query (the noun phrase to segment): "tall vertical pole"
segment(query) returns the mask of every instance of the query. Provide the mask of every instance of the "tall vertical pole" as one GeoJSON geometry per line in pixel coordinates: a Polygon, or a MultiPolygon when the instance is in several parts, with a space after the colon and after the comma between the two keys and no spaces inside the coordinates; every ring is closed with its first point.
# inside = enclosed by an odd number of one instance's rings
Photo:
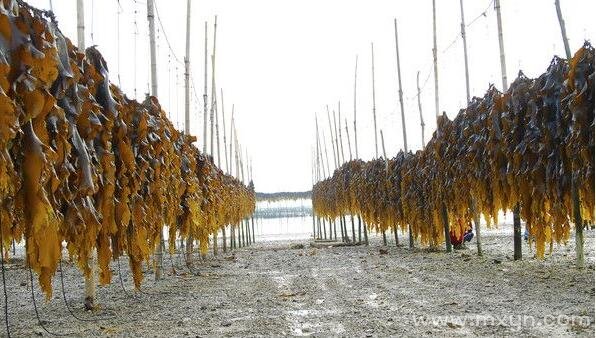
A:
{"type": "Polygon", "coordinates": [[[221,89],[221,99],[222,119],[223,135],[224,153],[226,173],[230,174],[230,170],[228,158],[227,144],[226,133],[226,126],[225,113],[224,100],[223,89],[221,89]]]}
{"type": "Polygon", "coordinates": [[[85,49],[85,37],[84,14],[84,1],[82,0],[77,0],[77,46],[80,51],[84,51],[85,49]]]}
{"type": "Polygon", "coordinates": [[[323,141],[322,142],[323,147],[326,161],[325,164],[326,162],[327,173],[328,173],[330,177],[332,173],[331,171],[331,168],[329,164],[329,160],[327,148],[326,139],[324,133],[324,129],[321,129],[321,137],[323,141]]]}
{"type": "MultiPolygon", "coordinates": [[[[232,158],[234,141],[235,134],[234,133],[235,126],[234,125],[234,114],[235,106],[233,103],[231,116],[230,133],[229,156],[230,170],[230,174],[232,174],[232,171],[234,167],[233,164],[234,163],[232,158]]],[[[238,171],[236,171],[236,176],[238,176],[238,171]]]]}
{"type": "Polygon", "coordinates": [[[398,82],[399,88],[398,93],[401,112],[402,126],[402,130],[404,146],[404,150],[406,153],[408,152],[407,139],[404,108],[403,97],[402,85],[401,74],[400,59],[398,39],[397,22],[395,18],[394,19],[395,42],[396,46],[397,65],[398,75],[398,82]]]}
{"type": "Polygon", "coordinates": [[[375,158],[378,158],[378,139],[376,112],[376,105],[375,86],[375,82],[374,61],[374,45],[371,41],[371,49],[372,71],[372,94],[373,108],[372,106],[373,114],[374,134],[375,144],[375,158]]]}
{"type": "Polygon", "coordinates": [[[419,114],[420,118],[421,132],[421,146],[424,151],[425,146],[424,127],[425,127],[422,110],[420,94],[421,94],[421,91],[419,81],[419,77],[420,73],[418,70],[416,79],[417,87],[417,98],[419,114]]]}
{"type": "Polygon", "coordinates": [[[345,120],[345,126],[346,136],[348,144],[349,156],[349,160],[352,161],[352,150],[350,138],[349,134],[349,130],[348,126],[347,117],[345,120]]]}
{"type": "MultiPolygon", "coordinates": [[[[341,130],[341,105],[339,101],[338,103],[338,123],[336,127],[338,131],[339,142],[340,146],[339,150],[340,150],[342,165],[345,161],[343,144],[343,140],[341,130]]],[[[334,117],[335,119],[335,114],[334,117]]]]}
{"type": "Polygon", "coordinates": [[[214,135],[214,117],[216,102],[216,97],[214,94],[216,93],[215,84],[215,66],[216,44],[217,20],[217,16],[215,16],[214,27],[214,39],[213,43],[212,64],[212,81],[211,85],[212,87],[212,91],[210,119],[211,119],[210,126],[210,155],[214,158],[214,139],[213,141],[214,135]]]}
{"type": "Polygon", "coordinates": [[[432,0],[433,10],[433,51],[432,49],[433,54],[434,76],[435,101],[436,118],[438,118],[440,114],[439,109],[439,92],[438,77],[437,54],[437,45],[436,22],[436,0],[432,0]]]}
{"type": "MultiPolygon", "coordinates": [[[[508,89],[508,84],[506,70],[506,65],[504,45],[500,0],[495,0],[495,9],[497,13],[497,20],[498,36],[500,53],[500,57],[502,81],[502,89],[505,93],[508,89]]],[[[520,206],[518,202],[514,208],[513,212],[514,230],[514,260],[522,260],[521,242],[522,244],[521,233],[520,206]]]]}
{"type": "Polygon", "coordinates": [[[208,27],[207,22],[205,22],[204,29],[204,89],[203,98],[204,104],[203,127],[203,140],[204,138],[203,147],[203,153],[207,155],[207,142],[208,138],[207,136],[208,128],[207,130],[208,116],[208,103],[207,105],[208,97],[207,93],[208,87],[207,89],[208,66],[208,27]]]}
{"type": "Polygon", "coordinates": [[[155,32],[154,11],[154,7],[153,0],[147,0],[147,17],[149,24],[150,55],[151,63],[150,61],[151,79],[151,95],[156,97],[158,96],[157,75],[156,45],[155,42],[155,32]]]}
{"type": "MultiPolygon", "coordinates": [[[[435,104],[437,123],[437,133],[439,136],[440,132],[438,123],[440,114],[439,109],[439,90],[438,73],[437,50],[437,44],[436,21],[436,0],[432,0],[433,14],[433,58],[435,89],[435,104]]],[[[444,231],[445,243],[446,248],[446,252],[452,252],[452,244],[450,240],[450,230],[447,207],[446,206],[445,201],[442,201],[441,212],[444,231]]]]}
{"type": "MultiPolygon", "coordinates": [[[[157,98],[158,94],[157,77],[156,49],[155,40],[154,4],[152,0],[147,0],[147,17],[149,26],[150,52],[150,60],[151,82],[151,95],[157,98]]],[[[155,265],[155,280],[160,280],[162,277],[162,273],[161,268],[163,259],[162,250],[162,243],[163,233],[160,232],[158,239],[158,244],[156,250],[156,259],[157,261],[155,265]]]]}
{"type": "Polygon", "coordinates": [[[317,143],[316,147],[317,151],[317,158],[318,162],[320,159],[320,167],[322,168],[322,172],[319,174],[322,174],[322,177],[327,177],[327,173],[329,172],[329,168],[327,165],[327,171],[326,173],[325,167],[325,163],[323,160],[322,149],[318,125],[318,120],[316,115],[315,113],[315,118],[316,136],[315,140],[317,143]]]}
{"type": "MultiPolygon", "coordinates": [[[[386,169],[386,173],[387,175],[388,163],[388,159],[386,155],[386,152],[384,138],[382,129],[380,129],[381,144],[382,146],[383,157],[385,164],[386,169]]],[[[384,229],[383,228],[382,235],[383,245],[386,246],[387,246],[388,242],[387,244],[386,230],[384,229]]]]}
{"type": "Polygon", "coordinates": [[[563,41],[567,59],[571,59],[571,53],[567,36],[565,24],[562,14],[561,8],[560,5],[560,0],[555,0],[555,4],[556,10],[557,15],[560,26],[563,41]]]}
{"type": "Polygon", "coordinates": [[[190,43],[191,11],[191,0],[187,0],[187,9],[186,32],[186,53],[184,61],[185,69],[185,132],[186,135],[190,135],[190,84],[189,80],[190,72],[190,43]]]}
{"type": "Polygon", "coordinates": [[[495,8],[497,15],[497,20],[498,36],[500,55],[501,70],[502,80],[502,92],[506,92],[508,88],[507,74],[506,67],[505,52],[504,48],[503,33],[501,13],[501,9],[500,0],[495,0],[495,8]]]}
{"type": "Polygon", "coordinates": [[[333,130],[333,126],[331,122],[329,110],[327,105],[327,110],[328,122],[330,131],[330,135],[331,145],[334,161],[334,165],[336,170],[339,167],[338,162],[339,162],[336,156],[335,149],[334,137],[332,136],[334,135],[333,130]]]}
{"type": "Polygon", "coordinates": [[[354,131],[354,136],[355,156],[357,160],[359,157],[358,152],[357,131],[357,77],[358,59],[358,55],[356,55],[355,67],[354,78],[354,131]]]}
{"type": "MultiPolygon", "coordinates": [[[[402,131],[404,148],[404,152],[408,153],[407,137],[405,117],[403,98],[402,82],[401,77],[401,70],[400,59],[398,38],[397,23],[396,19],[394,17],[395,44],[396,42],[396,56],[397,60],[398,78],[399,91],[398,93],[401,112],[402,126],[402,131]]],[[[412,235],[411,225],[408,225],[409,233],[409,247],[412,248],[414,247],[413,233],[412,235]]],[[[397,228],[395,225],[394,230],[394,234],[397,246],[398,242],[397,228]]]]}
{"type": "Polygon", "coordinates": [[[470,101],[470,94],[469,73],[468,62],[467,45],[465,20],[464,11],[463,0],[460,0],[461,23],[461,34],[463,43],[464,55],[465,72],[466,88],[466,93],[467,103],[471,102],[470,101]]]}
{"type": "MultiPolygon", "coordinates": [[[[215,119],[215,132],[216,136],[217,152],[217,165],[221,170],[221,162],[220,143],[219,122],[219,116],[217,106],[217,100],[213,99],[213,107],[215,119]]],[[[214,98],[218,97],[217,96],[215,86],[215,81],[213,82],[214,88],[212,88],[212,94],[214,98]]],[[[215,62],[215,57],[216,56],[212,55],[212,63],[214,66],[215,62]]]]}

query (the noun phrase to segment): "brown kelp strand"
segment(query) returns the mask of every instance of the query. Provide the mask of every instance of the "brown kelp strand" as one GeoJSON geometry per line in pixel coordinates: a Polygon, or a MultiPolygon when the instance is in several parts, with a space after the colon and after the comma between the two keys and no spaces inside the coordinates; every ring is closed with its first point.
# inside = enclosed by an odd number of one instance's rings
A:
{"type": "Polygon", "coordinates": [[[26,261],[38,275],[40,284],[47,297],[51,295],[51,281],[61,257],[61,242],[65,242],[69,255],[86,275],[90,273],[89,259],[97,249],[101,283],[105,284],[111,281],[110,261],[124,254],[128,255],[136,287],[142,283],[141,263],[148,262],[159,241],[161,231],[168,227],[170,251],[174,249],[175,238],[192,236],[199,241],[202,252],[207,250],[208,236],[226,224],[235,224],[252,213],[255,207],[254,189],[225,174],[194,146],[195,138],[177,131],[155,97],[147,97],[142,103],[128,98],[110,81],[108,65],[95,47],[80,51],[61,33],[54,19],[47,20],[44,13],[10,0],[0,0],[0,205],[0,222],[5,249],[13,240],[26,242],[26,261]]]}
{"type": "Polygon", "coordinates": [[[370,161],[354,160],[347,163],[334,172],[333,176],[316,184],[313,188],[313,204],[316,215],[334,218],[344,214],[361,214],[368,225],[380,231],[396,226],[405,230],[410,224],[414,237],[423,243],[434,246],[445,240],[441,215],[443,203],[447,210],[450,227],[457,232],[464,231],[476,215],[482,215],[489,225],[496,224],[499,211],[511,210],[519,203],[521,216],[534,240],[538,257],[543,257],[546,243],[565,242],[569,237],[573,212],[572,195],[572,181],[578,186],[582,219],[594,222],[594,48],[587,42],[569,61],[555,57],[544,74],[535,79],[530,79],[521,73],[504,94],[491,86],[483,98],[476,98],[451,121],[444,115],[438,118],[438,130],[423,150],[412,153],[399,153],[390,160],[378,159],[370,161]]]}

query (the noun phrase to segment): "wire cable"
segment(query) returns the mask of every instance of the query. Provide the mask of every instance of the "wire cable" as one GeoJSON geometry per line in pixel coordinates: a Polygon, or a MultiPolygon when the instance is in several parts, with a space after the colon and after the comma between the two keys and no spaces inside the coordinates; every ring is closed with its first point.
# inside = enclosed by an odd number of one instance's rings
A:
{"type": "Polygon", "coordinates": [[[3,286],[4,300],[4,315],[7,337],[10,338],[11,336],[9,321],[8,314],[8,300],[6,282],[5,272],[4,257],[4,246],[2,230],[0,224],[0,255],[2,255],[0,258],[1,263],[2,277],[3,286]]]}

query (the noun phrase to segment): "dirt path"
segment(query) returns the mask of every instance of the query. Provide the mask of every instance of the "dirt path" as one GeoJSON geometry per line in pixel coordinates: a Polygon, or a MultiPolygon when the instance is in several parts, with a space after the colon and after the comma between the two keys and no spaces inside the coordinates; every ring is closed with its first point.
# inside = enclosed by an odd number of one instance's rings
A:
{"type": "MultiPolygon", "coordinates": [[[[380,254],[378,241],[368,247],[310,248],[290,249],[290,242],[267,242],[198,264],[200,275],[195,277],[182,267],[181,261],[165,259],[165,268],[170,271],[173,262],[177,267],[177,275],[171,273],[157,285],[147,271],[144,293],[135,293],[134,299],[121,289],[116,264],[112,285],[98,288],[98,299],[103,307],[94,315],[84,312],[80,303],[83,287],[81,276],[70,264],[65,266],[65,291],[76,315],[83,318],[112,317],[98,322],[80,322],[68,313],[61,294],[59,272],[55,279],[53,300],[45,304],[36,283],[36,292],[42,318],[50,330],[75,336],[155,337],[316,335],[320,336],[471,335],[509,335],[520,334],[534,336],[579,334],[594,337],[594,231],[588,231],[586,244],[588,268],[581,272],[573,268],[573,243],[559,248],[544,261],[535,261],[525,245],[524,262],[513,262],[510,258],[512,241],[509,235],[501,232],[485,232],[485,257],[476,257],[475,246],[449,255],[439,252],[390,247],[388,254],[380,254]]],[[[18,259],[7,265],[9,315],[13,337],[47,335],[37,326],[31,302],[28,274],[18,259]]],[[[132,293],[128,266],[122,258],[122,276],[128,293],[132,293]]]]}

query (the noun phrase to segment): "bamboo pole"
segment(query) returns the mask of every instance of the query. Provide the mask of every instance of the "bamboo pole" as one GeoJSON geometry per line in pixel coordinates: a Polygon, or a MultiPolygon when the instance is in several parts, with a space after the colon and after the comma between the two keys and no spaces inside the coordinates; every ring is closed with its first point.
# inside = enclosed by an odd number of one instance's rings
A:
{"type": "Polygon", "coordinates": [[[212,161],[214,161],[214,113],[216,98],[215,79],[215,75],[216,71],[215,66],[216,44],[217,20],[217,16],[216,14],[214,24],[214,36],[212,58],[212,72],[211,77],[212,81],[211,86],[212,90],[211,95],[211,99],[210,122],[210,154],[212,158],[212,161]]]}
{"type": "Polygon", "coordinates": [[[467,105],[470,101],[470,94],[469,71],[468,64],[467,43],[465,26],[465,22],[464,9],[463,0],[460,0],[461,23],[461,34],[463,43],[464,55],[465,74],[466,88],[466,93],[467,105]]]}
{"type": "MultiPolygon", "coordinates": [[[[85,291],[85,296],[84,303],[85,309],[90,310],[94,309],[95,305],[96,291],[95,282],[96,264],[96,252],[94,249],[93,252],[89,258],[88,261],[91,271],[88,275],[84,277],[85,291]]],[[[85,51],[85,41],[84,12],[84,5],[83,0],[77,0],[77,45],[80,51],[85,51]]]]}
{"type": "Polygon", "coordinates": [[[555,4],[557,16],[560,26],[563,42],[567,59],[570,60],[572,56],[571,57],[571,53],[569,45],[569,41],[567,37],[566,29],[560,5],[560,0],[555,0],[555,4]]]}
{"type": "Polygon", "coordinates": [[[337,164],[337,168],[339,168],[343,162],[343,158],[340,155],[340,147],[338,137],[338,130],[337,126],[336,113],[334,109],[333,112],[333,122],[334,128],[335,144],[336,150],[335,148],[336,154],[337,164]]]}
{"type": "MultiPolygon", "coordinates": [[[[234,105],[233,103],[231,116],[230,131],[230,136],[229,153],[230,173],[231,175],[232,173],[233,165],[233,161],[232,157],[233,153],[234,133],[234,105]]],[[[236,170],[236,176],[238,176],[238,172],[236,170]]]]}
{"type": "MultiPolygon", "coordinates": [[[[215,131],[216,135],[217,153],[217,166],[221,169],[220,137],[219,128],[219,115],[217,107],[217,100],[213,98],[213,108],[215,119],[215,131]]],[[[215,88],[212,88],[212,93],[213,97],[217,97],[215,88]]],[[[212,62],[213,68],[215,65],[215,58],[212,54],[212,62]]],[[[215,81],[214,80],[213,85],[215,85],[215,81]]]]}
{"type": "Polygon", "coordinates": [[[572,178],[572,192],[573,214],[575,226],[575,240],[576,262],[576,267],[582,270],[585,266],[584,241],[583,226],[584,228],[583,220],[581,215],[580,202],[577,180],[572,178]]]}
{"type": "Polygon", "coordinates": [[[325,167],[324,163],[322,159],[321,150],[321,145],[319,131],[318,124],[318,120],[316,114],[315,115],[315,121],[316,133],[315,142],[317,143],[316,147],[317,151],[317,161],[321,160],[320,161],[320,163],[322,170],[322,176],[326,178],[327,175],[325,171],[325,167]]]}
{"type": "Polygon", "coordinates": [[[184,74],[185,78],[185,134],[190,136],[190,83],[189,79],[190,73],[190,43],[191,13],[191,1],[187,0],[187,9],[186,32],[186,52],[184,60],[185,72],[184,74]]]}
{"type": "Polygon", "coordinates": [[[327,108],[327,114],[330,132],[330,136],[332,151],[334,160],[334,164],[335,168],[333,169],[337,169],[339,167],[338,164],[338,160],[336,156],[335,149],[335,145],[333,137],[333,126],[331,122],[329,110],[328,105],[327,108]]]}
{"type": "Polygon", "coordinates": [[[207,155],[207,142],[208,138],[207,136],[208,128],[207,130],[208,114],[208,107],[207,100],[208,102],[207,90],[208,62],[208,27],[207,22],[205,22],[204,29],[205,33],[204,40],[204,89],[203,98],[204,104],[203,127],[203,140],[204,138],[203,147],[203,153],[207,155]]]}
{"type": "Polygon", "coordinates": [[[349,155],[349,160],[352,161],[352,151],[350,138],[349,134],[349,130],[348,126],[347,117],[345,120],[345,128],[347,141],[348,145],[349,155]]]}
{"type": "Polygon", "coordinates": [[[358,55],[356,55],[355,67],[354,80],[354,108],[353,106],[354,112],[354,138],[355,156],[357,160],[359,157],[358,152],[357,131],[357,75],[358,59],[358,55]]]}
{"type": "MultiPolygon", "coordinates": [[[[500,57],[503,93],[508,90],[508,84],[506,70],[506,65],[504,45],[503,30],[502,26],[501,9],[500,0],[495,0],[495,9],[497,13],[497,23],[499,43],[500,57]]],[[[522,260],[521,241],[521,232],[520,207],[518,202],[513,210],[514,230],[514,260],[522,260]]]]}
{"type": "Polygon", "coordinates": [[[374,133],[375,133],[374,137],[375,141],[375,158],[379,158],[378,151],[378,139],[376,112],[376,105],[375,84],[374,59],[374,46],[372,42],[371,43],[371,49],[372,71],[372,96],[373,108],[372,106],[373,115],[374,133]]]}
{"type": "MultiPolygon", "coordinates": [[[[325,155],[326,165],[327,169],[327,173],[328,173],[330,177],[332,175],[331,168],[329,164],[329,160],[326,142],[326,139],[324,134],[324,130],[322,127],[321,132],[321,138],[323,141],[323,147],[325,155]]],[[[325,177],[327,177],[326,175],[325,177]]]]}
{"type": "MultiPolygon", "coordinates": [[[[398,94],[401,114],[402,126],[402,132],[404,148],[404,152],[408,153],[407,135],[406,128],[405,112],[404,110],[403,95],[400,58],[399,49],[398,37],[397,22],[394,17],[394,30],[395,34],[396,54],[396,58],[398,74],[398,87],[399,85],[398,94]]],[[[414,247],[414,243],[413,236],[411,229],[411,225],[408,225],[409,243],[409,247],[412,248],[414,247]]],[[[396,246],[398,243],[398,239],[397,230],[394,226],[394,234],[396,241],[396,246]]],[[[424,136],[421,137],[424,139],[424,136]]]]}
{"type": "Polygon", "coordinates": [[[398,39],[397,22],[395,18],[394,19],[395,42],[396,46],[397,65],[398,75],[398,95],[401,112],[402,126],[402,131],[404,146],[404,150],[406,154],[408,152],[407,139],[406,127],[404,107],[403,99],[403,95],[401,75],[400,59],[398,39]]]}
{"type": "Polygon", "coordinates": [[[420,97],[421,91],[419,83],[419,79],[420,71],[419,72],[418,70],[416,79],[417,87],[417,98],[419,114],[420,118],[421,132],[421,146],[424,151],[425,145],[424,129],[425,125],[422,110],[421,101],[420,97]]]}
{"type": "Polygon", "coordinates": [[[77,46],[80,51],[85,51],[85,35],[84,14],[85,14],[84,9],[84,1],[82,0],[77,0],[77,46]]]}
{"type": "MultiPolygon", "coordinates": [[[[342,166],[344,162],[345,164],[344,150],[343,145],[343,141],[341,129],[341,104],[342,103],[338,102],[338,123],[337,127],[340,147],[341,155],[342,166]]],[[[335,119],[335,114],[334,117],[335,119]]]]}
{"type": "MultiPolygon", "coordinates": [[[[221,89],[221,101],[222,117],[223,137],[224,153],[226,173],[230,173],[229,163],[228,158],[226,134],[226,128],[225,113],[224,100],[223,89],[221,89]]],[[[227,225],[222,225],[222,240],[223,250],[225,254],[227,251],[227,242],[226,231],[227,225]]]]}
{"type": "MultiPolygon", "coordinates": [[[[345,122],[346,137],[348,142],[349,158],[351,162],[352,160],[352,150],[349,133],[348,122],[346,117],[345,122]]],[[[354,243],[356,242],[355,225],[353,212],[350,209],[350,217],[352,228],[352,242],[354,243]]]]}
{"type": "Polygon", "coordinates": [[[436,21],[436,1],[434,0],[432,1],[433,13],[433,58],[434,78],[435,100],[435,105],[436,115],[437,119],[440,115],[439,108],[439,100],[438,69],[437,62],[438,64],[437,57],[437,44],[436,21]]]}
{"type": "MultiPolygon", "coordinates": [[[[147,16],[149,27],[150,56],[151,89],[151,95],[157,98],[158,94],[157,75],[156,49],[155,42],[155,33],[154,10],[153,0],[147,0],[147,16]]],[[[156,250],[155,278],[155,280],[160,280],[162,277],[162,273],[161,269],[163,261],[163,255],[161,243],[163,236],[162,232],[158,236],[158,244],[156,250]]]]}
{"type": "MultiPolygon", "coordinates": [[[[386,175],[388,171],[388,159],[386,155],[386,152],[384,138],[382,129],[380,129],[381,142],[382,146],[383,156],[386,166],[386,175]]],[[[382,232],[383,244],[385,246],[387,246],[388,242],[387,244],[386,232],[384,228],[382,232]]],[[[397,242],[397,232],[396,234],[396,244],[397,242]]]]}
{"type": "Polygon", "coordinates": [[[504,45],[503,30],[502,26],[501,9],[500,0],[495,0],[495,8],[497,15],[497,20],[498,36],[500,55],[501,72],[502,78],[502,91],[506,93],[508,86],[505,54],[504,45]]]}

